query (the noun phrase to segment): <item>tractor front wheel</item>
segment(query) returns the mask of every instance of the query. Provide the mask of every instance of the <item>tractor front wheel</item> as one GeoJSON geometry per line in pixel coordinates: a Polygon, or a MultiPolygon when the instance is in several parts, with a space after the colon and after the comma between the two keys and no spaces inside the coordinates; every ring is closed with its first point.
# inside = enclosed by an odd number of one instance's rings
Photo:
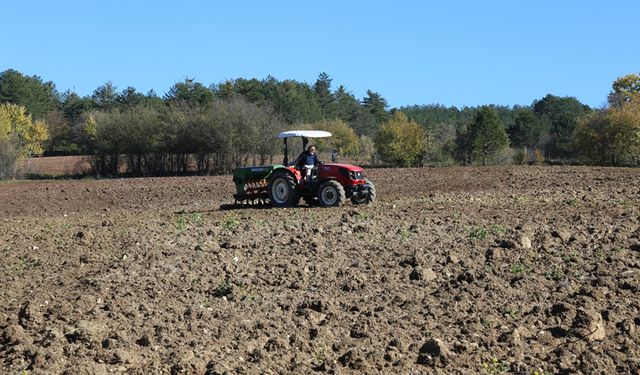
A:
{"type": "Polygon", "coordinates": [[[291,174],[279,172],[274,174],[269,180],[268,189],[269,197],[272,205],[276,207],[291,207],[296,206],[299,200],[299,196],[296,190],[296,185],[294,177],[291,174]]]}
{"type": "Polygon", "coordinates": [[[336,181],[332,180],[323,183],[320,187],[318,193],[318,200],[321,206],[326,207],[339,207],[343,205],[346,199],[345,191],[342,185],[336,181]]]}
{"type": "Polygon", "coordinates": [[[352,195],[351,200],[353,204],[370,204],[375,202],[377,195],[376,190],[374,184],[370,181],[365,179],[364,189],[362,192],[356,193],[352,195]]]}

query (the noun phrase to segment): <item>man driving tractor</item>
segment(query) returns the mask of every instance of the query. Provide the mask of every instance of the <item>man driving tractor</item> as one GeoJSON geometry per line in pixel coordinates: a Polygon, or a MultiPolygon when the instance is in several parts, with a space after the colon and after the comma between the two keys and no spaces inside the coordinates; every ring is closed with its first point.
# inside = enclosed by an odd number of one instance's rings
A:
{"type": "Polygon", "coordinates": [[[306,151],[303,151],[296,160],[294,164],[301,172],[304,168],[306,181],[310,184],[312,182],[313,170],[317,165],[324,164],[318,158],[316,154],[316,149],[315,145],[309,145],[306,151]]]}

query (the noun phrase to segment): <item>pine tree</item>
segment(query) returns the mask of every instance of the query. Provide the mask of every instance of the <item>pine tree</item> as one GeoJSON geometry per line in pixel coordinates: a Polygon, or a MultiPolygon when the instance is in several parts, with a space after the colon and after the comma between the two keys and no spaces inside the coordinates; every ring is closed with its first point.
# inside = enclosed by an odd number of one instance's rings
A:
{"type": "Polygon", "coordinates": [[[488,159],[503,149],[508,146],[508,138],[503,125],[494,109],[484,105],[475,115],[473,121],[468,129],[468,144],[471,149],[472,155],[480,158],[483,166],[486,165],[488,159]]]}
{"type": "Polygon", "coordinates": [[[335,97],[331,94],[331,86],[332,80],[327,73],[322,72],[318,77],[318,78],[313,86],[314,91],[321,109],[322,110],[322,114],[325,119],[333,119],[337,116],[336,105],[336,101],[335,97]]]}

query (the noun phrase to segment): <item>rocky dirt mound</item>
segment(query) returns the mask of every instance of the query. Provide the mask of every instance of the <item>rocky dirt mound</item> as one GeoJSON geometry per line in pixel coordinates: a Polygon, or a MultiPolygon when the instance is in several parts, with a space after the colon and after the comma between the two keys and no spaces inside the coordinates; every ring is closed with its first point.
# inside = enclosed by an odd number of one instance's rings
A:
{"type": "Polygon", "coordinates": [[[619,169],[522,167],[373,170],[369,174],[380,192],[381,201],[370,207],[271,209],[217,210],[234,191],[228,177],[1,183],[0,187],[0,366],[4,373],[44,373],[95,374],[116,372],[137,374],[310,373],[517,373],[640,373],[640,170],[619,169]]]}

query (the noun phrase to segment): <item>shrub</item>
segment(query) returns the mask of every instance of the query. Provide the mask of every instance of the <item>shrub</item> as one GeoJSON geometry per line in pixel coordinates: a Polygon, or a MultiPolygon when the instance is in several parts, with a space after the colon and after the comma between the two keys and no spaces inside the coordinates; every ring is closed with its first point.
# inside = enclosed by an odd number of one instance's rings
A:
{"type": "Polygon", "coordinates": [[[42,143],[48,139],[48,131],[45,123],[41,121],[32,121],[31,116],[27,114],[25,108],[14,104],[0,104],[0,179],[12,178],[15,177],[16,167],[16,162],[20,159],[41,155],[43,151],[42,143]]]}
{"type": "Polygon", "coordinates": [[[417,166],[421,164],[423,157],[427,150],[428,141],[427,143],[428,134],[426,130],[420,125],[414,121],[408,119],[407,115],[397,110],[388,121],[380,126],[374,140],[378,152],[381,159],[385,162],[395,165],[405,167],[417,166]]]}

